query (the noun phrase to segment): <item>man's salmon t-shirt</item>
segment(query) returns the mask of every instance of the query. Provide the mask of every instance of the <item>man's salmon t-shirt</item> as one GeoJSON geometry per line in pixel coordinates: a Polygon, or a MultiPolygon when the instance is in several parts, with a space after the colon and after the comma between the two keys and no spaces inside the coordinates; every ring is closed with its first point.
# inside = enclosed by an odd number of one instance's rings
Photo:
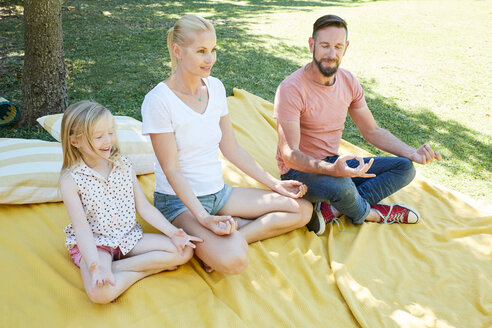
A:
{"type": "MultiPolygon", "coordinates": [[[[334,84],[327,86],[317,83],[309,79],[305,72],[305,66],[293,73],[282,82],[277,89],[274,104],[274,119],[299,122],[300,130],[300,139],[299,150],[304,153],[316,159],[323,159],[329,156],[337,155],[348,110],[361,108],[367,106],[362,88],[358,81],[350,72],[339,68],[335,74],[334,84]]],[[[290,168],[286,166],[277,147],[277,153],[276,158],[281,175],[287,173],[290,168]]]]}

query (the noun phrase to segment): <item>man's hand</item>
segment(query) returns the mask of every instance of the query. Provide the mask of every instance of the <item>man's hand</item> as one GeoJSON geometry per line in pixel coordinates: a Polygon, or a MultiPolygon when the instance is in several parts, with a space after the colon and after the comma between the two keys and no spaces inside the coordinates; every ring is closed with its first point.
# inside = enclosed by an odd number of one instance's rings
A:
{"type": "Polygon", "coordinates": [[[333,164],[333,168],[334,172],[332,172],[328,175],[340,177],[352,177],[350,178],[357,177],[368,178],[375,177],[375,174],[370,174],[366,173],[372,165],[374,161],[372,157],[368,163],[364,163],[363,158],[355,155],[345,155],[339,157],[333,164]],[[355,158],[359,163],[358,167],[354,168],[349,167],[346,162],[355,158]]]}
{"type": "Polygon", "coordinates": [[[427,143],[426,143],[420,147],[408,157],[408,158],[414,162],[421,164],[427,164],[433,161],[434,160],[438,160],[438,161],[442,160],[442,158],[439,152],[432,150],[431,146],[427,143]]]}

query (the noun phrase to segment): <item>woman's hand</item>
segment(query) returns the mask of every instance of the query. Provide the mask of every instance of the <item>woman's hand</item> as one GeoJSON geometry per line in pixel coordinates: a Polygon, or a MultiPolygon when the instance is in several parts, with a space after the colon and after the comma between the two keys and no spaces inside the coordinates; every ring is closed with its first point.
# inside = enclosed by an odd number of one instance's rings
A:
{"type": "Polygon", "coordinates": [[[285,180],[281,181],[279,180],[277,184],[272,188],[272,190],[282,195],[292,198],[300,198],[306,193],[308,189],[307,186],[302,183],[298,181],[292,180],[285,180]]]}
{"type": "Polygon", "coordinates": [[[186,246],[188,246],[192,248],[196,248],[196,245],[192,242],[202,242],[204,241],[200,238],[186,234],[183,229],[178,229],[177,232],[170,236],[171,240],[177,249],[179,254],[182,256],[184,254],[184,250],[186,246]]]}
{"type": "Polygon", "coordinates": [[[213,232],[218,235],[228,235],[232,233],[237,230],[237,222],[230,216],[217,216],[209,215],[209,216],[199,219],[199,222],[205,227],[213,232]]]}
{"type": "Polygon", "coordinates": [[[91,285],[93,290],[97,287],[102,287],[109,284],[110,285],[114,286],[115,285],[114,276],[111,270],[108,268],[101,266],[96,262],[94,262],[90,265],[89,270],[89,272],[91,276],[92,283],[91,285]]]}

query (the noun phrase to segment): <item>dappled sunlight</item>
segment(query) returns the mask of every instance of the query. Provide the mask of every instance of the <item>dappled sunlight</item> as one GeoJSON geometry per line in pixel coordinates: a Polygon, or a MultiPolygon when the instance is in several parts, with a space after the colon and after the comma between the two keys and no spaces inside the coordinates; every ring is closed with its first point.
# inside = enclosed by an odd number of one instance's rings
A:
{"type": "Polygon", "coordinates": [[[349,289],[353,294],[358,301],[364,304],[365,307],[377,308],[378,307],[389,307],[386,303],[376,298],[368,288],[363,286],[354,279],[351,275],[346,269],[344,264],[333,261],[331,265],[336,278],[337,284],[344,287],[349,289]]]}
{"type": "Polygon", "coordinates": [[[394,320],[398,327],[403,328],[425,328],[423,327],[448,328],[455,327],[447,322],[446,320],[437,318],[434,312],[430,308],[426,308],[418,304],[413,304],[405,306],[406,311],[404,310],[395,310],[389,317],[394,320]]]}
{"type": "Polygon", "coordinates": [[[14,57],[20,57],[24,56],[24,51],[13,51],[5,54],[5,56],[0,56],[0,59],[4,59],[14,57]]]}
{"type": "Polygon", "coordinates": [[[455,239],[453,240],[457,242],[464,246],[469,250],[476,256],[483,259],[490,259],[492,252],[492,234],[480,234],[478,235],[473,235],[455,239]]]}
{"type": "Polygon", "coordinates": [[[303,255],[304,257],[310,265],[312,265],[319,261],[323,259],[323,258],[321,255],[317,255],[310,249],[303,255]]]}
{"type": "Polygon", "coordinates": [[[253,187],[267,189],[256,181],[250,177],[244,174],[242,171],[227,160],[220,154],[219,160],[221,161],[222,168],[222,172],[226,175],[224,175],[224,179],[226,183],[234,187],[234,186],[253,187]]]}
{"type": "Polygon", "coordinates": [[[257,292],[263,292],[264,290],[261,286],[261,285],[258,281],[254,280],[253,281],[252,279],[251,284],[257,292]]]}

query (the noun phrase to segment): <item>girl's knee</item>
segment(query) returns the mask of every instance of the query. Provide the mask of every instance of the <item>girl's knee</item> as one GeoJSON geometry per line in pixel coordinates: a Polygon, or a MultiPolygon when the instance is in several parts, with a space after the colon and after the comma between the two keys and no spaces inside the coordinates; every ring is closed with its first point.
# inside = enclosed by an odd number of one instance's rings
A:
{"type": "Polygon", "coordinates": [[[99,304],[107,304],[113,301],[116,297],[114,292],[112,286],[106,286],[102,287],[97,287],[87,292],[88,295],[90,300],[94,303],[99,304]]]}
{"type": "Polygon", "coordinates": [[[183,250],[183,254],[179,256],[181,260],[179,264],[183,264],[187,262],[192,258],[194,254],[194,249],[188,246],[183,250]]]}
{"type": "Polygon", "coordinates": [[[188,246],[187,245],[184,249],[182,254],[180,254],[177,250],[174,252],[170,254],[174,255],[170,258],[168,252],[161,252],[161,253],[158,260],[160,262],[156,265],[164,269],[187,263],[193,256],[194,252],[192,248],[188,246]]]}

